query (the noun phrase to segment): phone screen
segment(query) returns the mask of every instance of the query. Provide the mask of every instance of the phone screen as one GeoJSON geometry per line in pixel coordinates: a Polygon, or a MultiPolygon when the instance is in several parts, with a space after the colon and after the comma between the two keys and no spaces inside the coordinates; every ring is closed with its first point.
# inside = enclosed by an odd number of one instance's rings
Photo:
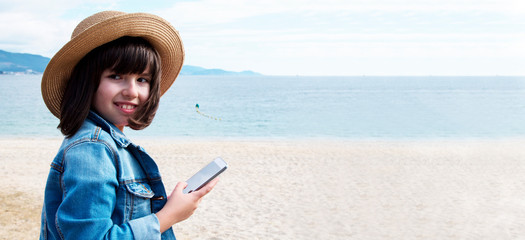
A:
{"type": "Polygon", "coordinates": [[[216,177],[225,170],[227,169],[228,165],[222,158],[217,158],[211,162],[190,178],[186,182],[188,183],[187,187],[182,192],[186,194],[198,190],[216,177]]]}

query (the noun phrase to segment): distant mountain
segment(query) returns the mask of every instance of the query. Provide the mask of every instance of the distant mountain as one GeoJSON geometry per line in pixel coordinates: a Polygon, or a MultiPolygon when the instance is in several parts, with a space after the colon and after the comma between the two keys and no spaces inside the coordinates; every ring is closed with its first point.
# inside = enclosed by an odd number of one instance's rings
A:
{"type": "Polygon", "coordinates": [[[208,69],[200,67],[188,65],[183,65],[182,69],[180,74],[183,75],[260,75],[262,74],[251,71],[244,71],[238,72],[228,71],[220,69],[208,69]]]}
{"type": "Polygon", "coordinates": [[[50,59],[39,55],[28,54],[24,53],[13,53],[0,50],[0,72],[21,72],[32,73],[30,72],[42,73],[47,65],[50,59]]]}
{"type": "MultiPolygon", "coordinates": [[[[0,50],[0,74],[19,73],[43,73],[50,59],[42,56],[24,53],[14,53],[0,50]]],[[[240,72],[228,71],[220,69],[208,69],[200,67],[188,65],[183,65],[180,75],[262,75],[251,71],[244,71],[240,72]]]]}

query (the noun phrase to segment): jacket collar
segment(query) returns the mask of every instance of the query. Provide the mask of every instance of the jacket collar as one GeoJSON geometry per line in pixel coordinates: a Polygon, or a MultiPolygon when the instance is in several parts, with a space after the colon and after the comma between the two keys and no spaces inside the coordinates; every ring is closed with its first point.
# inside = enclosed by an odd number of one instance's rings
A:
{"type": "Polygon", "coordinates": [[[119,145],[124,148],[131,144],[131,141],[125,136],[123,132],[114,125],[108,122],[103,118],[93,111],[90,111],[89,116],[88,114],[88,119],[95,123],[96,125],[101,127],[104,131],[108,132],[115,141],[119,145]]]}

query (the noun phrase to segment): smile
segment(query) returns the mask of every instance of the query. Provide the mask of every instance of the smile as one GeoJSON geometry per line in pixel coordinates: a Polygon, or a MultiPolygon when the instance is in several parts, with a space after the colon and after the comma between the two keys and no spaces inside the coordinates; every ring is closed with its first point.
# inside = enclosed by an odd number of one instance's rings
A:
{"type": "Polygon", "coordinates": [[[131,104],[127,103],[129,104],[119,103],[115,103],[116,106],[122,111],[127,114],[131,113],[136,109],[137,105],[131,104]]]}
{"type": "Polygon", "coordinates": [[[131,110],[135,108],[137,106],[131,105],[120,105],[119,107],[124,109],[131,110]]]}

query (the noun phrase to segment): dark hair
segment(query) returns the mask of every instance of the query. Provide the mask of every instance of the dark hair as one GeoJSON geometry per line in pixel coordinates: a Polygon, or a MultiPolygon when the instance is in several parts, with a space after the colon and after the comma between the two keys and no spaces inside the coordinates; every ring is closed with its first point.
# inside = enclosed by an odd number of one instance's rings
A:
{"type": "Polygon", "coordinates": [[[150,83],[150,90],[148,99],[139,107],[135,113],[128,121],[129,127],[136,130],[142,129],[150,125],[158,108],[160,96],[160,86],[161,64],[159,55],[153,47],[144,39],[137,37],[129,37],[125,36],[105,44],[94,49],[83,57],[77,64],[73,70],[65,90],[61,105],[60,123],[58,127],[65,136],[70,137],[74,135],[80,128],[87,117],[91,108],[94,95],[98,88],[102,74],[106,69],[110,69],[118,74],[142,74],[149,66],[149,70],[152,75],[150,83]]]}

